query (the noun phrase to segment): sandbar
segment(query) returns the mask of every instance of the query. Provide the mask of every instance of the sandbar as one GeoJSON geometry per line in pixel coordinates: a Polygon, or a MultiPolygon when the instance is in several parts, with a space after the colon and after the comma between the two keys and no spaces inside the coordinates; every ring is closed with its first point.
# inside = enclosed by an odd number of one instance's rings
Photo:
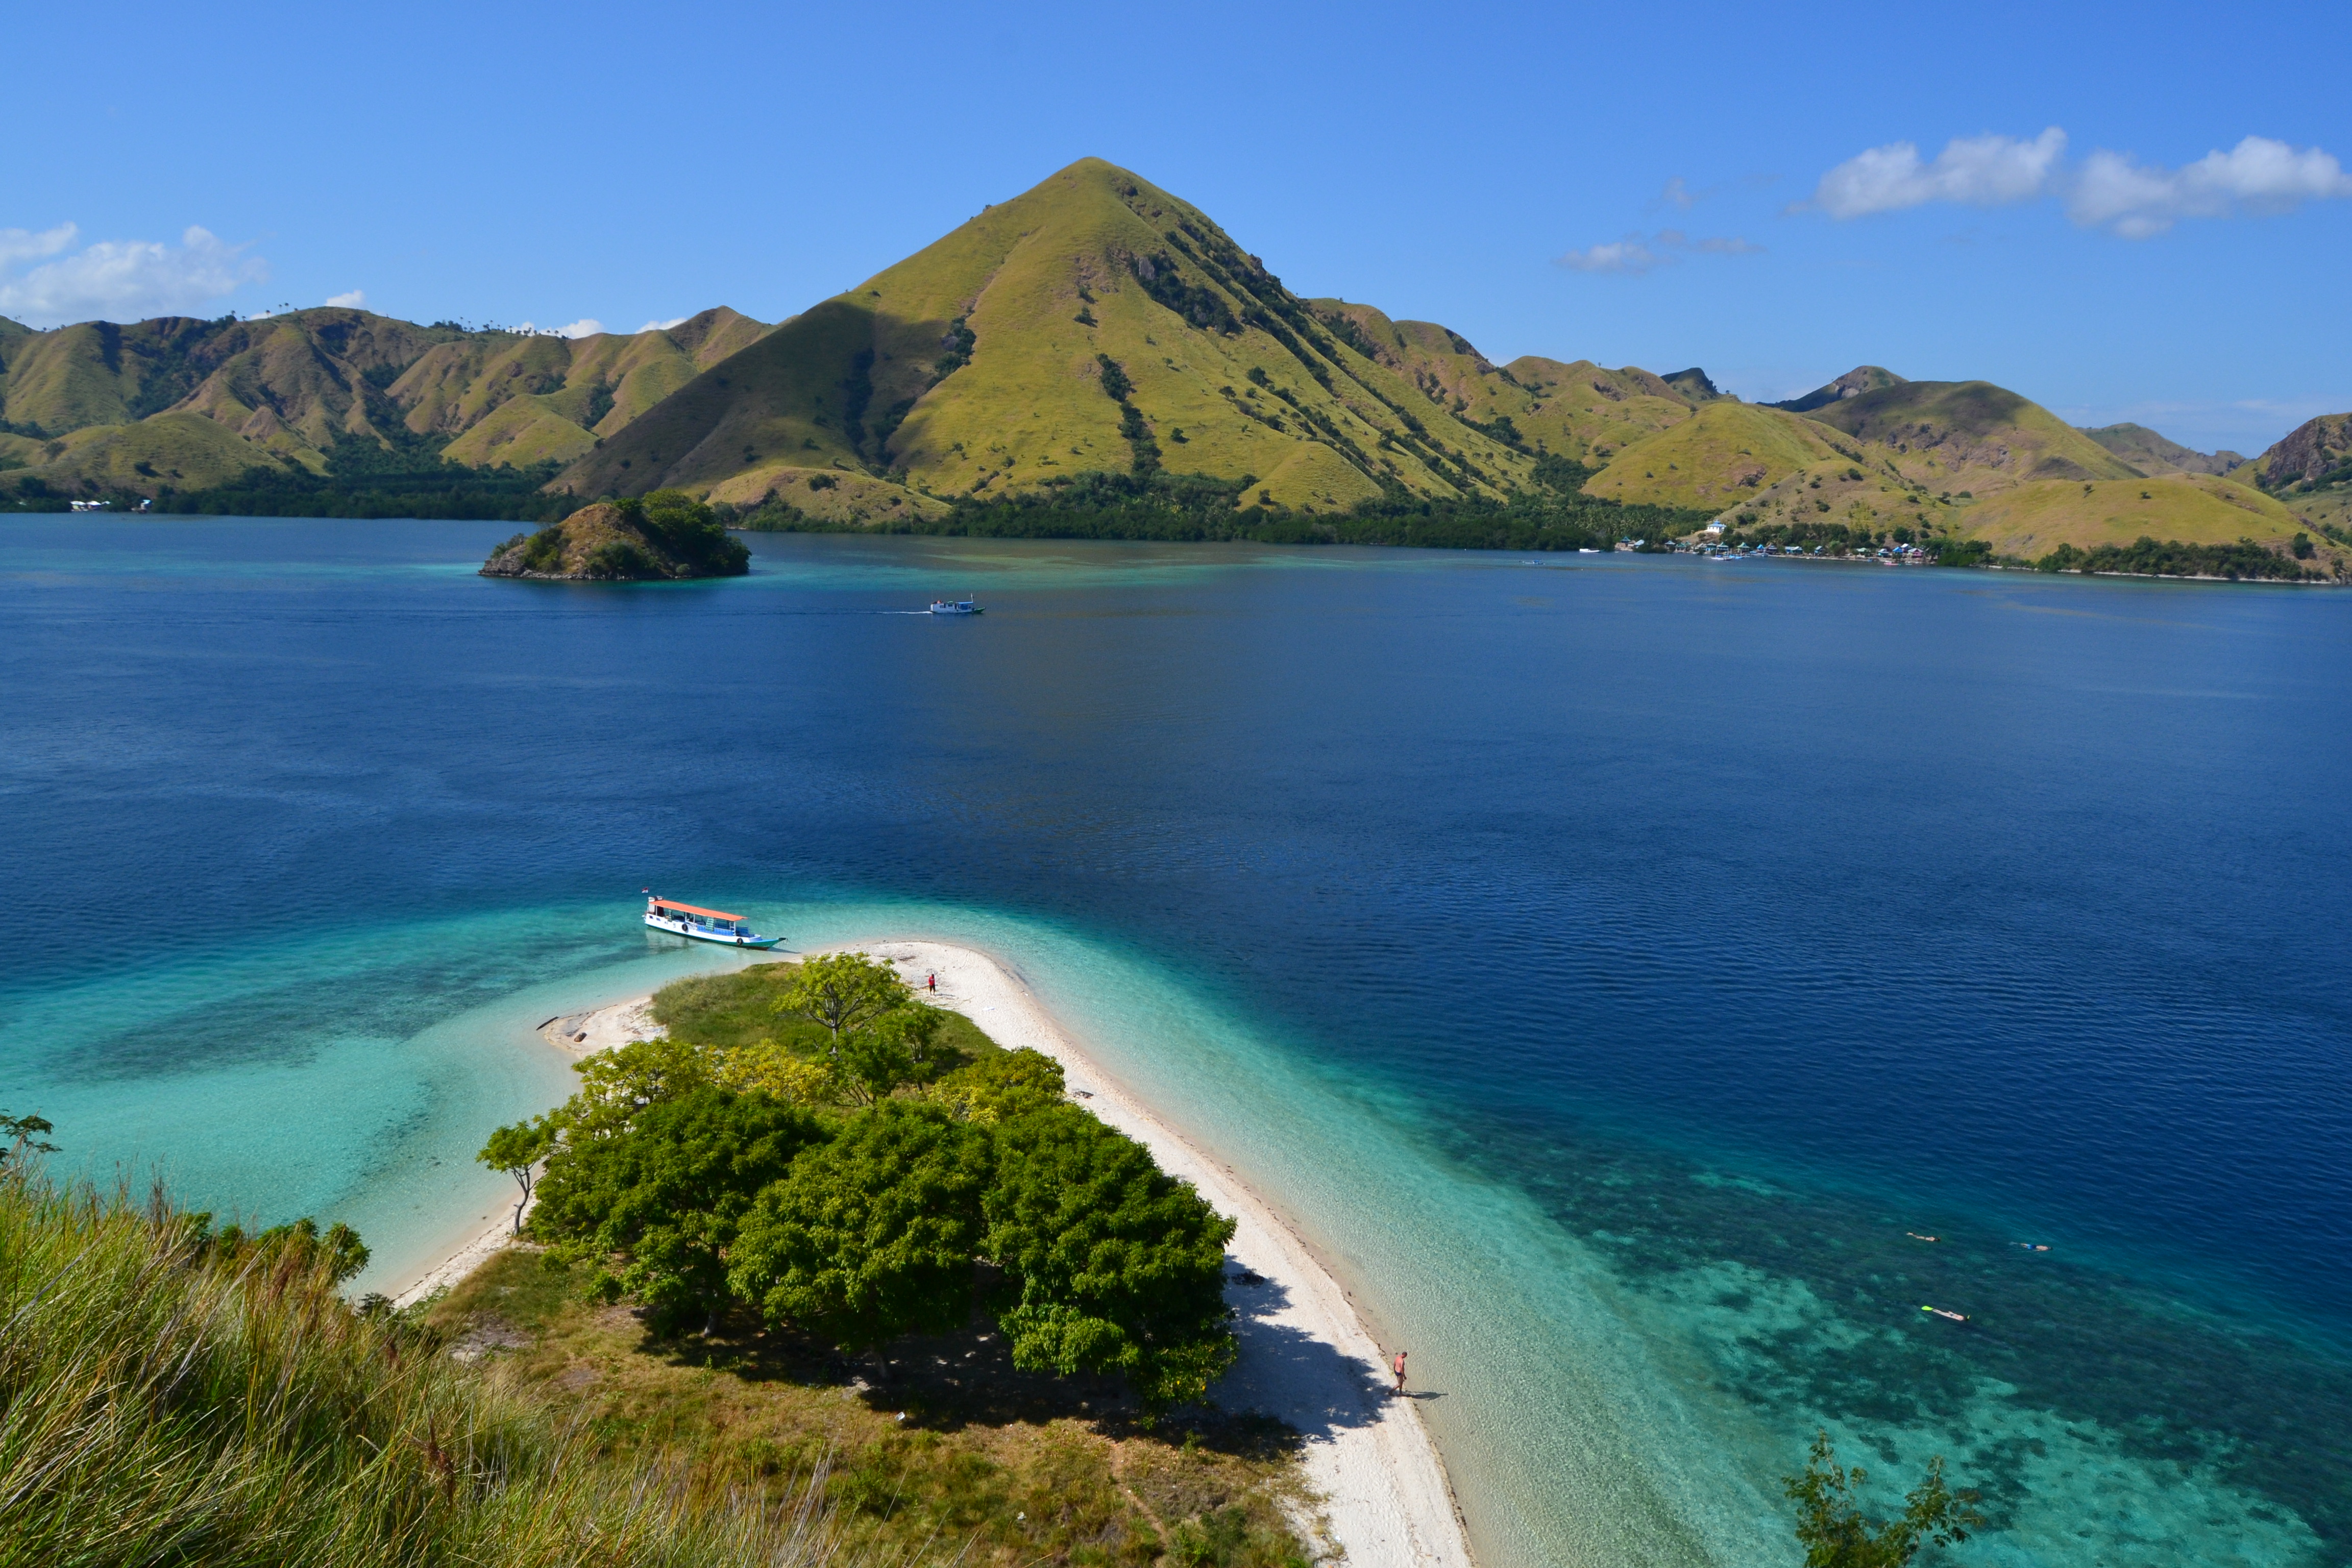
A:
{"type": "MultiPolygon", "coordinates": [[[[825,951],[859,951],[890,963],[917,987],[935,974],[938,989],[924,999],[967,1015],[1001,1046],[1038,1049],[1062,1064],[1070,1093],[1096,1115],[1147,1147],[1164,1171],[1187,1181],[1237,1228],[1227,1250],[1227,1300],[1235,1308],[1240,1360],[1212,1393],[1221,1407],[1274,1415],[1305,1435],[1303,1467],[1322,1510],[1323,1548],[1357,1568],[1471,1568],[1466,1532],[1438,1454],[1412,1399],[1390,1393],[1381,1352],[1341,1288],[1270,1205],[1163,1122],[1088,1058],[1009,967],[978,949],[923,941],[867,941],[825,951]]],[[[549,1021],[540,1031],[553,1044],[582,1056],[661,1033],[641,997],[549,1021]]],[[[511,1211],[394,1298],[407,1303],[456,1282],[505,1244],[511,1211]]]]}

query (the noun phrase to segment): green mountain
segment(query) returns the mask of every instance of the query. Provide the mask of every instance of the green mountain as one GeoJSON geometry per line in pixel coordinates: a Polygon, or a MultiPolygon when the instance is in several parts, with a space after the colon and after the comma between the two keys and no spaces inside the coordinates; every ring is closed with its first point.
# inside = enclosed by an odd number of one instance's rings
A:
{"type": "Polygon", "coordinates": [[[2242,454],[2225,450],[2209,454],[2198,452],[2170,440],[2152,429],[2137,424],[2128,423],[2082,430],[2086,437],[2145,474],[2184,473],[2227,474],[2247,461],[2242,454]]]}
{"type": "Polygon", "coordinates": [[[581,339],[415,325],[352,309],[324,308],[250,321],[162,318],[128,325],[89,321],[47,331],[0,332],[0,428],[16,438],[0,457],[26,465],[0,485],[36,480],[53,493],[197,491],[230,483],[256,470],[295,477],[327,475],[332,459],[436,468],[441,460],[476,467],[570,461],[699,373],[770,330],[730,310],[708,310],[670,330],[581,339]]]}
{"type": "Polygon", "coordinates": [[[1301,510],[1341,510],[1391,493],[1426,498],[1497,497],[1529,485],[1536,449],[1516,432],[1479,427],[1465,382],[1430,370],[1435,360],[1475,360],[1475,351],[1438,328],[1444,350],[1416,354],[1294,294],[1201,210],[1109,163],[1087,158],[974,218],[922,251],[797,317],[708,371],[562,472],[554,486],[581,498],[672,487],[748,506],[772,495],[798,506],[860,473],[895,490],[868,488],[870,516],[957,498],[1035,492],[1087,473],[1184,473],[1249,481],[1250,495],[1301,510]]]}

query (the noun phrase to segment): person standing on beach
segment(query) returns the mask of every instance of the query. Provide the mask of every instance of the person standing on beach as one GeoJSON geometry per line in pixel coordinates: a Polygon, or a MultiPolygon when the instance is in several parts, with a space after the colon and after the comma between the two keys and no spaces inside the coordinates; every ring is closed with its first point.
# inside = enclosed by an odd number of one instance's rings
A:
{"type": "Polygon", "coordinates": [[[927,983],[929,992],[935,994],[937,991],[936,973],[927,974],[927,983]]]}
{"type": "Polygon", "coordinates": [[[1391,1365],[1395,1380],[1395,1392],[1400,1393],[1403,1392],[1405,1384],[1407,1352],[1400,1349],[1393,1356],[1391,1365]]]}

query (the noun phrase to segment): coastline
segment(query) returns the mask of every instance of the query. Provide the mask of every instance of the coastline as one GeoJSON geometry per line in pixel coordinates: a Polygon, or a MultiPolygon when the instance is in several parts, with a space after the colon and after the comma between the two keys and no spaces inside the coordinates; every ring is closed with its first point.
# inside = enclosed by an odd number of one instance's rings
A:
{"type": "MultiPolygon", "coordinates": [[[[1237,1223],[1228,1251],[1227,1298],[1235,1310],[1241,1358],[1214,1391],[1221,1405],[1277,1416],[1306,1436],[1302,1466],[1322,1512],[1324,1547],[1357,1568],[1471,1568],[1466,1531],[1439,1455],[1411,1394],[1399,1399],[1387,1391],[1381,1351],[1339,1284],[1268,1203],[1160,1121],[1092,1060],[1006,963],[974,948],[921,940],[837,943],[818,952],[860,951],[890,963],[914,985],[935,973],[940,989],[925,1000],[966,1015],[1006,1048],[1033,1047],[1062,1063],[1071,1093],[1103,1121],[1145,1145],[1164,1171],[1192,1183],[1208,1203],[1237,1223]]],[[[551,1018],[538,1031],[553,1045],[581,1057],[658,1032],[642,996],[592,1011],[551,1018]]],[[[453,1284],[504,1246],[512,1221],[509,1205],[490,1226],[394,1296],[403,1305],[453,1284]]]]}

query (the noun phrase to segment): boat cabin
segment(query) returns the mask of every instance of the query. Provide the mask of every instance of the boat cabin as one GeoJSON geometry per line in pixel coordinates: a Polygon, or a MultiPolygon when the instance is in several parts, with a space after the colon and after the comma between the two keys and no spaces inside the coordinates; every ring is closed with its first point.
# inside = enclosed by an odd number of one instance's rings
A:
{"type": "Polygon", "coordinates": [[[682,927],[689,927],[719,936],[742,936],[750,934],[750,929],[743,916],[657,898],[649,899],[647,914],[682,927]]]}

